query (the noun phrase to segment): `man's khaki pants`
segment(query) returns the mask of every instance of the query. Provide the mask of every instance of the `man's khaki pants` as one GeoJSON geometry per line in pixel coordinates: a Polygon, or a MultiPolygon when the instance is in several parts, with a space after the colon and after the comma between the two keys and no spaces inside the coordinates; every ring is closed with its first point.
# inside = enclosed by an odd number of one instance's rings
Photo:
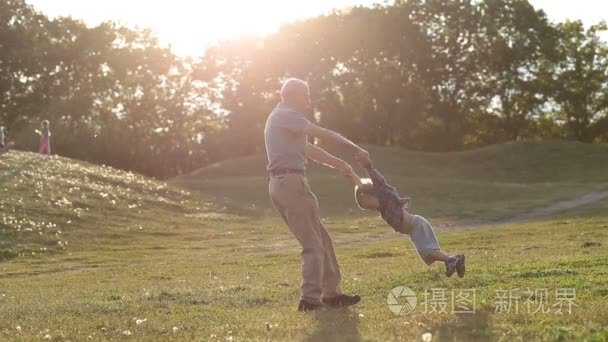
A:
{"type": "Polygon", "coordinates": [[[321,297],[328,298],[334,297],[342,293],[340,287],[341,276],[339,266],[335,255],[331,238],[320,218],[317,198],[311,191],[306,177],[298,174],[286,174],[270,178],[269,191],[273,203],[302,247],[301,256],[303,281],[301,288],[302,295],[301,299],[311,303],[318,303],[321,297]]]}

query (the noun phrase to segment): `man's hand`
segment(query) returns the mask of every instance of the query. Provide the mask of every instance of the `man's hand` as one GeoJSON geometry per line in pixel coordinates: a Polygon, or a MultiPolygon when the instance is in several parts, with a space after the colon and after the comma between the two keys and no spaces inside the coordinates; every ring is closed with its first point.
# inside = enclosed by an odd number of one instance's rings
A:
{"type": "Polygon", "coordinates": [[[372,164],[371,158],[369,152],[363,149],[359,149],[355,154],[355,157],[358,162],[364,167],[370,167],[372,164]]]}

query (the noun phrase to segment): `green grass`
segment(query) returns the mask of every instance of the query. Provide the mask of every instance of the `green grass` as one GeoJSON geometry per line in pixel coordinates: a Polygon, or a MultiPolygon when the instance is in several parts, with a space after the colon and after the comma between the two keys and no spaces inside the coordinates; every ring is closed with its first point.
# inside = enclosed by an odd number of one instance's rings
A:
{"type": "MultiPolygon", "coordinates": [[[[94,165],[62,158],[46,159],[35,154],[12,152],[0,158],[0,171],[2,175],[0,206],[2,213],[0,217],[0,255],[7,259],[21,255],[42,256],[64,250],[71,240],[94,241],[101,245],[112,245],[116,242],[121,242],[123,236],[131,236],[131,230],[152,233],[149,227],[163,226],[163,230],[170,230],[177,225],[173,218],[205,211],[214,206],[200,197],[194,206],[188,192],[130,173],[118,171],[108,167],[94,165]],[[172,217],[166,216],[169,212],[173,213],[172,217]]],[[[78,248],[77,244],[70,249],[78,248]]]]}
{"type": "MultiPolygon", "coordinates": [[[[30,153],[8,153],[0,159],[1,184],[0,263],[0,340],[128,340],[273,340],[353,341],[420,340],[423,333],[431,333],[435,341],[516,340],[573,340],[608,341],[608,200],[532,222],[455,232],[439,232],[440,243],[447,252],[466,252],[468,265],[466,278],[446,278],[439,264],[428,268],[419,260],[408,239],[393,232],[378,218],[346,212],[351,194],[333,195],[343,187],[332,176],[315,171],[312,183],[326,213],[325,222],[332,233],[342,269],[344,291],[363,295],[363,302],[350,310],[326,310],[313,315],[295,312],[300,280],[298,246],[286,228],[262,202],[254,186],[264,187],[263,175],[243,174],[223,179],[215,176],[199,182],[206,170],[179,182],[205,191],[187,190],[120,171],[61,158],[48,161],[30,153]],[[420,302],[425,288],[464,289],[476,289],[476,314],[425,313],[421,305],[403,317],[388,310],[386,299],[390,289],[404,284],[416,291],[420,302]],[[554,291],[559,288],[576,288],[577,294],[573,314],[526,314],[523,304],[519,313],[501,314],[494,312],[497,289],[548,288],[551,303],[555,303],[554,291]],[[258,200],[255,208],[246,203],[258,200]]],[[[604,147],[547,142],[543,154],[526,145],[511,144],[466,153],[419,156],[418,165],[403,172],[381,162],[392,154],[387,149],[372,151],[393,179],[416,191],[416,207],[424,208],[432,222],[461,222],[503,217],[596,188],[606,183],[604,147]],[[496,165],[467,177],[465,160],[480,160],[491,155],[502,163],[513,150],[547,157],[544,171],[532,164],[526,177],[524,157],[511,156],[521,177],[511,176],[496,165]],[[432,158],[450,160],[451,177],[444,169],[427,176],[416,170],[432,169],[432,158]],[[490,214],[474,211],[477,204],[490,211],[492,203],[504,206],[490,214]],[[549,158],[549,150],[555,149],[562,158],[549,158]]],[[[544,143],[531,144],[540,150],[544,143]]],[[[399,158],[400,166],[410,162],[399,158]]]]}
{"type": "MultiPolygon", "coordinates": [[[[519,142],[493,146],[472,151],[453,153],[426,153],[371,146],[368,148],[377,167],[387,178],[389,182],[413,198],[413,210],[440,223],[473,223],[507,219],[561,200],[571,199],[591,191],[608,189],[608,147],[604,145],[595,145],[558,141],[519,142]]],[[[257,156],[223,162],[175,179],[171,183],[213,195],[216,201],[267,215],[273,212],[267,193],[267,177],[265,173],[265,156],[257,156]]],[[[353,191],[349,184],[339,176],[312,164],[310,170],[311,186],[322,204],[322,214],[329,216],[360,217],[365,214],[357,209],[353,201],[353,191]]],[[[345,155],[344,151],[337,150],[336,155],[345,155]]]]}
{"type": "MultiPolygon", "coordinates": [[[[608,145],[595,145],[555,140],[557,141],[527,141],[507,143],[463,152],[437,153],[416,152],[398,148],[367,146],[376,166],[386,174],[419,178],[452,178],[468,180],[482,180],[502,182],[527,183],[573,180],[584,182],[606,181],[605,170],[608,166],[608,145]]],[[[266,156],[261,155],[231,160],[215,164],[179,178],[183,180],[229,178],[249,176],[266,176],[265,170],[266,156]]],[[[348,151],[330,148],[329,151],[344,156],[348,151]]],[[[323,172],[317,168],[312,173],[323,172]]]]}

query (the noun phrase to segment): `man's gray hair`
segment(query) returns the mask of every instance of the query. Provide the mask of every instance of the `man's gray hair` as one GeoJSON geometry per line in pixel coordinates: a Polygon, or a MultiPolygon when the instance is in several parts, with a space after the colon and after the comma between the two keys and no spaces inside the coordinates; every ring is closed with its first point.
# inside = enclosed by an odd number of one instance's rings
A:
{"type": "Polygon", "coordinates": [[[281,91],[281,98],[284,100],[291,95],[304,92],[304,93],[309,94],[309,88],[308,84],[304,81],[300,79],[294,78],[290,78],[284,82],[281,91]]]}

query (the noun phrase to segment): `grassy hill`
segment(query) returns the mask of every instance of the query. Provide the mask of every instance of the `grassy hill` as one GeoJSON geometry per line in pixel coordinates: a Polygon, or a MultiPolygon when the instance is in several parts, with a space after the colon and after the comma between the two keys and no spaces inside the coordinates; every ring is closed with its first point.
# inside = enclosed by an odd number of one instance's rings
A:
{"type": "MultiPolygon", "coordinates": [[[[63,158],[47,159],[31,153],[13,152],[0,156],[0,340],[96,340],[323,341],[413,341],[430,332],[434,341],[538,340],[578,340],[601,341],[608,339],[608,286],[604,280],[608,271],[608,199],[545,219],[476,230],[438,233],[442,249],[467,253],[467,274],[464,279],[444,277],[441,265],[427,267],[418,258],[409,241],[385,226],[377,217],[343,214],[351,194],[344,194],[344,202],[332,204],[343,196],[332,191],[351,190],[332,175],[314,170],[313,183],[324,205],[340,215],[327,215],[325,221],[334,238],[343,276],[343,290],[364,296],[360,305],[348,310],[326,310],[310,316],[295,312],[300,280],[299,247],[277,215],[247,205],[247,198],[262,201],[266,197],[263,171],[254,174],[244,173],[247,162],[253,171],[256,158],[228,162],[166,184],[118,170],[63,158]],[[430,288],[445,288],[448,301],[460,289],[476,290],[475,314],[424,311],[423,292],[430,288]],[[387,295],[392,288],[405,285],[416,291],[419,304],[409,315],[396,315],[387,308],[387,295]],[[524,289],[548,289],[551,313],[533,314],[526,311],[524,289]],[[520,289],[519,311],[497,313],[495,307],[497,290],[520,289]],[[561,288],[577,289],[573,312],[556,313],[556,291],[561,288]],[[217,170],[231,163],[243,173],[221,178],[217,170]],[[205,191],[181,189],[178,183],[205,191]],[[257,183],[262,191],[249,194],[257,183]]],[[[416,205],[436,215],[430,219],[470,220],[465,216],[500,202],[505,206],[491,215],[510,214],[603,185],[604,147],[551,142],[510,144],[457,154],[423,154],[387,149],[369,148],[389,177],[429,196],[416,199],[416,205]],[[515,165],[520,177],[509,176],[492,158],[515,165]],[[418,157],[416,166],[405,170],[412,160],[391,158],[400,154],[418,157]],[[451,173],[432,161],[443,158],[451,161],[451,173]],[[464,160],[478,160],[486,171],[477,171],[464,160]],[[525,160],[535,160],[527,173],[525,160]],[[545,159],[546,165],[524,153],[545,159]]]]}
{"type": "MultiPolygon", "coordinates": [[[[401,149],[370,146],[368,148],[377,167],[391,183],[413,198],[413,207],[415,211],[443,222],[463,222],[470,223],[505,219],[554,202],[579,196],[587,192],[607,188],[608,182],[608,146],[559,141],[543,141],[539,142],[515,142],[463,152],[451,153],[432,153],[414,152],[401,149]]],[[[265,168],[265,156],[255,156],[222,162],[175,179],[171,183],[215,195],[217,201],[268,212],[270,208],[267,192],[265,168]]],[[[315,165],[310,165],[311,184],[321,203],[323,214],[330,216],[357,216],[361,214],[352,200],[352,188],[340,177],[315,165]]],[[[338,155],[345,155],[344,151],[333,151],[338,155]]],[[[359,174],[364,175],[363,171],[357,168],[359,174]]],[[[345,158],[355,165],[355,161],[345,158]]]]}
{"type": "MultiPolygon", "coordinates": [[[[387,175],[417,178],[451,178],[465,180],[488,180],[500,182],[515,182],[528,183],[554,181],[577,180],[591,182],[608,180],[608,175],[602,171],[608,168],[608,145],[593,145],[570,141],[550,140],[548,141],[529,141],[513,142],[460,152],[436,153],[411,151],[395,147],[366,146],[377,168],[387,175]]],[[[224,161],[196,171],[177,179],[186,180],[249,177],[265,177],[266,155],[254,156],[224,161]]],[[[328,148],[333,153],[344,157],[355,166],[355,163],[345,150],[328,148]]],[[[312,174],[328,172],[313,165],[312,174]]]]}
{"type": "MultiPolygon", "coordinates": [[[[129,232],[145,229],[149,232],[149,225],[157,227],[163,222],[167,223],[163,230],[171,228],[174,217],[196,210],[187,192],[141,176],[107,167],[94,165],[65,158],[43,158],[36,153],[10,152],[0,158],[0,253],[0,261],[23,255],[44,255],[66,249],[72,240],[87,240],[99,245],[128,243],[129,232]]],[[[211,206],[203,202],[195,205],[206,210],[211,206]]]]}

